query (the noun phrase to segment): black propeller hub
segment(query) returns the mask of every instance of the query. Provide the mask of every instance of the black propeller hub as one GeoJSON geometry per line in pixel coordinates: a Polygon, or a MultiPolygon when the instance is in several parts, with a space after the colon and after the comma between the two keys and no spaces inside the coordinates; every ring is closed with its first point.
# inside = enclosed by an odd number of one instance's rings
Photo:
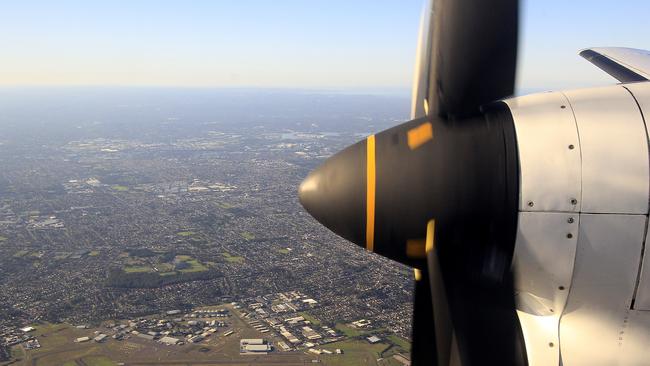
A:
{"type": "Polygon", "coordinates": [[[437,233],[455,241],[471,239],[479,233],[484,241],[488,230],[500,240],[513,239],[518,199],[518,173],[512,119],[505,104],[498,103],[487,108],[485,113],[455,121],[449,121],[434,117],[426,117],[410,121],[367,138],[345,149],[332,157],[309,175],[300,186],[300,201],[307,211],[324,225],[341,236],[367,249],[403,263],[422,268],[425,264],[425,241],[427,221],[436,220],[437,233]],[[508,230],[508,235],[501,237],[498,233],[508,230]]]}

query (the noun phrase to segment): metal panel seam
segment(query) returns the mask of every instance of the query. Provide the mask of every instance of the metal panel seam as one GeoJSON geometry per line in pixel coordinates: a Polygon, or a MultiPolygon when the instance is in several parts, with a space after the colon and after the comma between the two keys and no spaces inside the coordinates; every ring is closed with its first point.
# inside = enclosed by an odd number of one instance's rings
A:
{"type": "Polygon", "coordinates": [[[646,214],[646,222],[643,237],[639,262],[636,279],[635,281],[635,285],[631,302],[630,307],[631,311],[635,309],[635,303],[637,295],[639,288],[642,272],[645,254],[645,249],[648,230],[648,217],[646,214]]]}
{"type": "MultiPolygon", "coordinates": [[[[648,133],[648,128],[644,113],[637,99],[631,91],[625,85],[621,85],[623,89],[625,89],[631,96],[638,108],[645,128],[646,138],[647,143],[646,146],[648,149],[648,157],[650,163],[650,148],[648,148],[650,145],[650,136],[648,133]]],[[[649,191],[647,192],[650,192],[650,169],[649,171],[649,175],[648,179],[649,185],[649,191]]],[[[648,202],[649,208],[650,210],[650,195],[649,193],[648,202]]],[[[646,212],[646,216],[648,213],[650,212],[646,212]]]]}
{"type": "MultiPolygon", "coordinates": [[[[642,272],[644,261],[645,253],[646,241],[648,230],[648,216],[646,213],[646,223],[644,232],[643,241],[641,247],[641,251],[635,284],[633,295],[630,306],[630,310],[634,310],[636,298],[638,293],[642,272]]],[[[644,113],[637,99],[631,91],[631,90],[624,85],[621,86],[631,95],[635,102],[638,108],[641,115],[642,120],[644,124],[646,135],[647,146],[650,146],[650,137],[648,133],[648,128],[644,113]]],[[[650,208],[650,194],[647,200],[650,208]]],[[[650,162],[650,147],[648,151],[650,162]]],[[[649,178],[649,193],[650,191],[650,176],[649,178]]]]}
{"type": "Polygon", "coordinates": [[[558,92],[563,96],[572,112],[573,118],[574,123],[577,135],[580,159],[580,195],[579,199],[580,209],[577,213],[579,214],[582,212],[583,194],[583,171],[582,166],[583,162],[582,147],[582,143],[580,135],[580,131],[578,127],[577,120],[574,109],[569,98],[564,91],[558,92]]]}
{"type": "MultiPolygon", "coordinates": [[[[576,213],[577,218],[576,233],[575,231],[576,245],[575,252],[573,260],[572,268],[571,281],[567,289],[567,293],[562,311],[558,318],[557,327],[558,347],[559,365],[563,365],[562,350],[561,328],[562,322],[569,299],[571,296],[571,292],[573,288],[573,283],[575,276],[576,266],[575,266],[578,255],[578,245],[580,238],[580,234],[581,212],[576,213]]],[[[575,121],[575,114],[574,119],[575,121]]],[[[582,185],[582,179],[581,182],[582,185]]]]}
{"type": "MultiPolygon", "coordinates": [[[[576,246],[571,267],[572,269],[569,283],[564,283],[563,286],[565,286],[566,296],[562,305],[562,312],[557,315],[557,322],[555,330],[557,342],[557,353],[559,362],[559,366],[563,364],[562,357],[562,348],[561,329],[562,319],[565,313],[566,307],[571,296],[571,292],[573,288],[573,280],[575,275],[576,267],[578,244],[580,237],[581,212],[565,211],[541,211],[535,212],[519,211],[519,214],[532,214],[534,215],[551,213],[564,214],[570,215],[575,218],[575,225],[574,229],[570,230],[569,233],[574,234],[576,246]]],[[[637,214],[635,216],[642,216],[637,214]]],[[[610,213],[605,215],[611,215],[610,213]]]]}

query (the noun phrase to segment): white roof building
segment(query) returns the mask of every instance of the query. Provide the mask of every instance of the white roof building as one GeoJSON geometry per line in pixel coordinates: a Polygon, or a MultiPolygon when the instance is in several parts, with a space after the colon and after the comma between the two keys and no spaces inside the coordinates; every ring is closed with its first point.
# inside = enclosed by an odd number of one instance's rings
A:
{"type": "Polygon", "coordinates": [[[367,339],[369,342],[373,344],[378,342],[382,340],[378,337],[373,335],[374,336],[367,337],[367,339]]]}
{"type": "Polygon", "coordinates": [[[266,354],[272,350],[271,345],[267,343],[264,339],[240,339],[240,354],[266,354]]]}
{"type": "Polygon", "coordinates": [[[179,343],[180,341],[179,339],[167,336],[160,338],[159,341],[160,342],[167,345],[175,345],[179,343]]]}
{"type": "Polygon", "coordinates": [[[105,334],[100,334],[94,338],[94,341],[99,343],[100,342],[104,341],[107,337],[107,335],[105,334]]]}

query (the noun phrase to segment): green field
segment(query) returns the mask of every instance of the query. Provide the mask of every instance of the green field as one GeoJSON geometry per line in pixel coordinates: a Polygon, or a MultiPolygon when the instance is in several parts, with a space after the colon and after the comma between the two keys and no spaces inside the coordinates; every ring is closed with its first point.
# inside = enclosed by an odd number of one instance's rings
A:
{"type": "Polygon", "coordinates": [[[175,270],[174,264],[170,263],[160,263],[152,265],[144,264],[139,260],[127,260],[127,264],[123,268],[124,272],[129,273],[146,273],[153,272],[157,273],[161,276],[168,276],[175,275],[179,272],[185,273],[200,272],[208,270],[207,266],[196,259],[188,255],[177,255],[174,260],[177,262],[181,262],[185,263],[189,266],[186,268],[175,270]],[[154,270],[154,265],[157,270],[154,270]]]}
{"type": "Polygon", "coordinates": [[[148,266],[127,266],[123,267],[124,271],[128,273],[135,273],[152,272],[152,268],[148,266]]]}
{"type": "Polygon", "coordinates": [[[192,231],[182,231],[177,233],[177,235],[184,237],[187,237],[192,236],[197,234],[196,232],[192,231]]]}
{"type": "Polygon", "coordinates": [[[223,252],[222,254],[227,262],[232,263],[242,263],[244,262],[244,258],[240,256],[233,256],[229,253],[227,252],[223,252]]]}
{"type": "Polygon", "coordinates": [[[84,329],[78,329],[68,324],[39,323],[31,326],[33,326],[37,329],[30,334],[38,339],[42,347],[35,350],[25,351],[19,346],[12,347],[12,356],[15,360],[20,359],[20,361],[11,364],[15,366],[47,366],[51,365],[66,366],[76,366],[80,365],[93,366],[115,366],[117,363],[109,359],[112,357],[110,348],[114,345],[108,344],[101,347],[92,342],[80,344],[76,344],[72,341],[78,337],[91,335],[91,331],[84,329]]]}
{"type": "Polygon", "coordinates": [[[290,252],[291,251],[287,248],[281,248],[276,250],[278,253],[285,254],[289,254],[290,252]]]}
{"type": "Polygon", "coordinates": [[[100,251],[94,250],[92,251],[88,254],[88,255],[92,257],[98,256],[100,253],[100,251]]]}
{"type": "Polygon", "coordinates": [[[0,242],[8,240],[7,239],[7,238],[3,236],[0,236],[0,242]]]}
{"type": "Polygon", "coordinates": [[[68,258],[71,254],[72,253],[66,252],[55,252],[54,259],[57,260],[62,260],[68,258]]]}
{"type": "Polygon", "coordinates": [[[306,319],[304,320],[310,321],[313,325],[320,326],[321,324],[321,322],[309,314],[305,312],[302,312],[298,314],[306,319]]]}
{"type": "Polygon", "coordinates": [[[111,186],[112,189],[119,192],[124,192],[129,191],[129,187],[121,185],[115,185],[111,186]]]}
{"type": "Polygon", "coordinates": [[[190,259],[185,261],[185,263],[189,264],[191,266],[190,268],[182,269],[179,271],[184,273],[197,272],[206,271],[207,267],[200,263],[198,260],[194,259],[190,259]]]}
{"type": "Polygon", "coordinates": [[[104,356],[89,356],[82,359],[85,365],[90,366],[113,366],[117,364],[108,358],[104,356]]]}
{"type": "Polygon", "coordinates": [[[338,323],[337,323],[335,327],[338,330],[347,336],[352,338],[355,337],[361,336],[367,334],[367,332],[344,324],[338,323]]]}
{"type": "Polygon", "coordinates": [[[25,356],[25,352],[24,351],[21,347],[16,346],[11,348],[11,357],[15,359],[17,358],[21,358],[25,356]]]}
{"type": "Polygon", "coordinates": [[[170,263],[159,263],[155,265],[155,266],[160,274],[171,272],[173,272],[174,268],[174,265],[170,263]]]}
{"type": "Polygon", "coordinates": [[[411,343],[407,340],[401,337],[394,334],[393,335],[389,335],[387,338],[390,342],[399,347],[406,352],[410,352],[411,347],[411,343]]]}
{"type": "Polygon", "coordinates": [[[40,338],[42,337],[47,339],[46,346],[44,344],[42,350],[55,349],[58,347],[71,342],[71,340],[67,334],[71,329],[69,325],[63,324],[44,323],[34,326],[36,329],[32,334],[40,338]]]}
{"type": "Polygon", "coordinates": [[[341,355],[320,355],[326,365],[339,366],[368,365],[376,365],[377,359],[381,358],[382,353],[390,346],[382,343],[370,344],[364,340],[343,340],[345,341],[336,342],[325,345],[322,348],[333,351],[338,348],[342,350],[345,354],[341,355]]]}
{"type": "Polygon", "coordinates": [[[29,253],[29,251],[25,250],[21,250],[15,253],[14,253],[13,257],[18,258],[19,258],[23,257],[29,253]]]}
{"type": "Polygon", "coordinates": [[[248,241],[255,239],[255,235],[253,233],[247,232],[245,231],[240,234],[242,237],[243,238],[248,241]]]}

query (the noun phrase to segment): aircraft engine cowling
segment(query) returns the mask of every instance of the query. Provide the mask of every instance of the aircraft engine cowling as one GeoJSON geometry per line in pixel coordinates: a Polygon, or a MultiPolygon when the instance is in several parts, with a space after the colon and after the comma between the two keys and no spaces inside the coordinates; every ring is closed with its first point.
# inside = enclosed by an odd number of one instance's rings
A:
{"type": "Polygon", "coordinates": [[[641,263],[646,234],[649,194],[648,136],[643,114],[650,117],[650,83],[637,83],[571,91],[541,93],[505,100],[513,116],[518,152],[520,192],[517,235],[513,261],[517,310],[525,341],[529,365],[618,364],[642,364],[648,360],[639,358],[646,353],[649,328],[640,324],[650,324],[650,300],[643,304],[638,299],[650,299],[650,282],[643,283],[643,268],[647,268],[650,280],[650,267],[641,263]]]}

